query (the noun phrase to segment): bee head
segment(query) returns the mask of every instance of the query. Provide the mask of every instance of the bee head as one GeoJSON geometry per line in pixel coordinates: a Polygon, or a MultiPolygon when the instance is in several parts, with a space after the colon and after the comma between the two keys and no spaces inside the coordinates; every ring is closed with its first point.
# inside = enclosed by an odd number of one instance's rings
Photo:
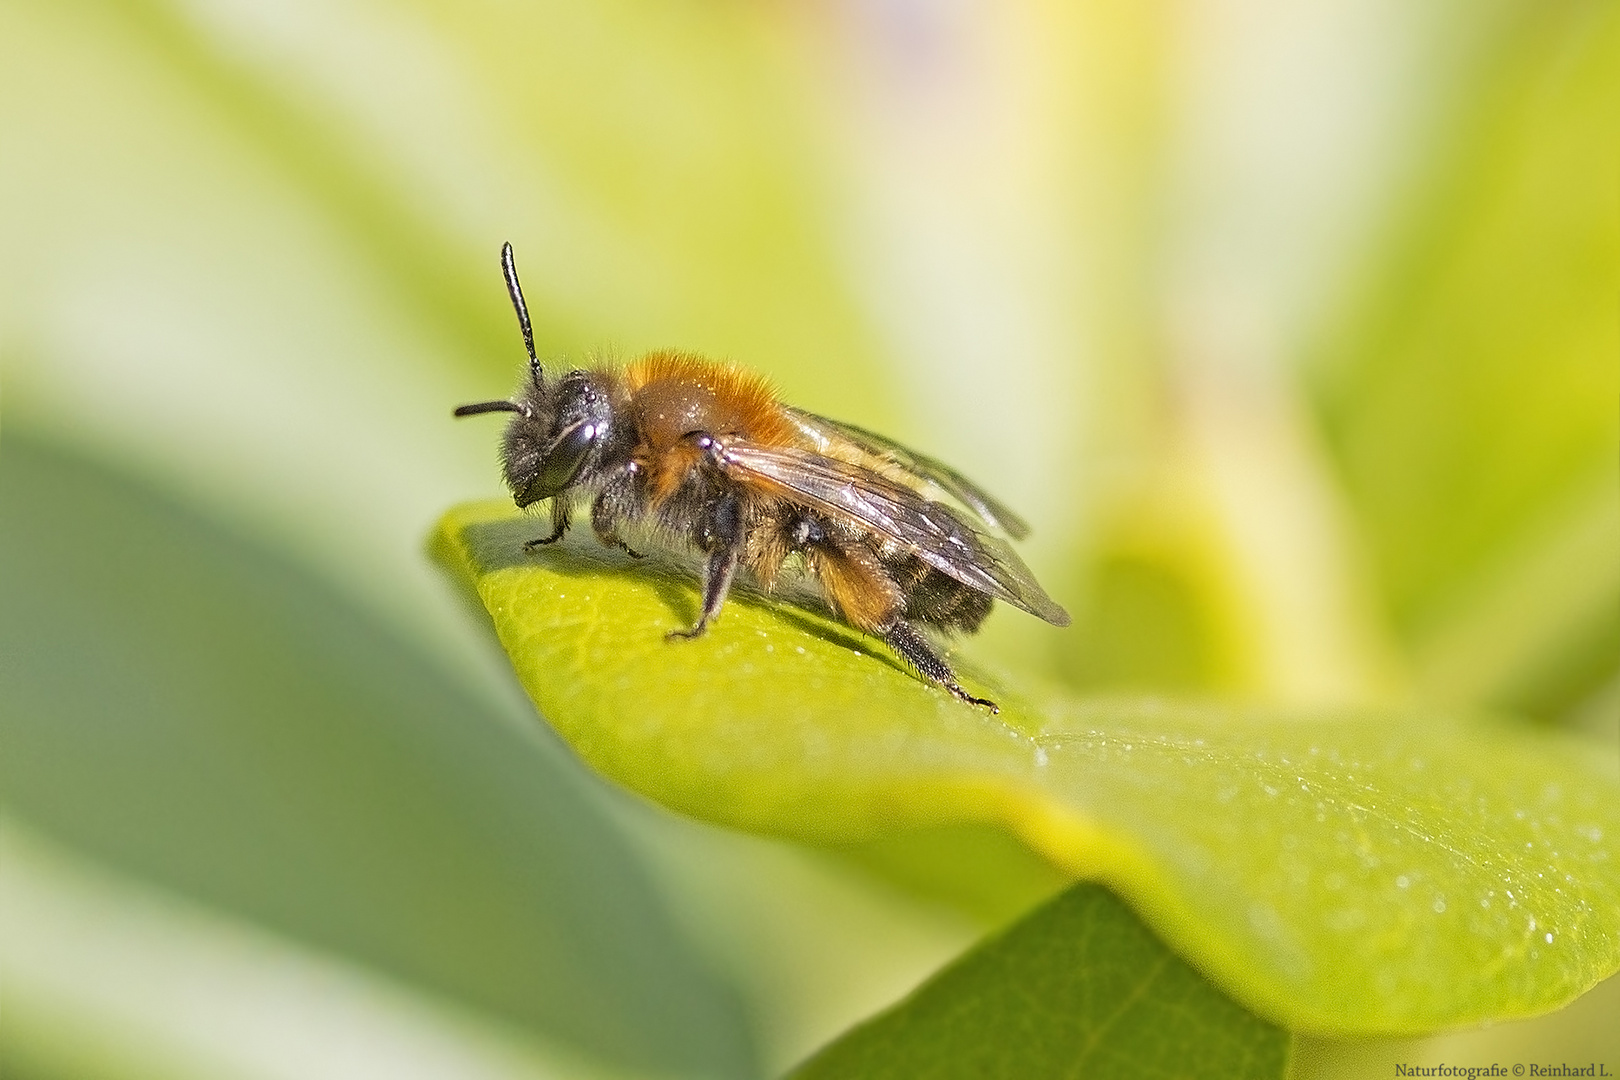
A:
{"type": "Polygon", "coordinates": [[[556,495],[574,485],[606,439],[611,419],[610,401],[587,372],[575,370],[549,386],[542,383],[536,367],[532,388],[517,401],[518,408],[506,431],[502,451],[504,474],[519,508],[556,495]]]}
{"type": "Polygon", "coordinates": [[[510,296],[519,321],[530,363],[530,380],[515,400],[496,400],[460,406],[454,413],[457,417],[500,411],[515,413],[506,430],[502,451],[503,470],[517,506],[522,507],[559,494],[575,483],[597,449],[606,439],[611,419],[611,402],[589,373],[577,370],[549,383],[536,356],[531,325],[515,268],[511,245],[503,245],[501,263],[510,296]]]}
{"type": "Polygon", "coordinates": [[[538,362],[532,362],[530,383],[515,400],[497,400],[461,406],[454,411],[457,417],[497,411],[513,412],[502,445],[503,473],[519,508],[555,496],[574,484],[608,435],[612,418],[611,400],[590,373],[580,370],[571,371],[561,379],[547,384],[538,362]]]}

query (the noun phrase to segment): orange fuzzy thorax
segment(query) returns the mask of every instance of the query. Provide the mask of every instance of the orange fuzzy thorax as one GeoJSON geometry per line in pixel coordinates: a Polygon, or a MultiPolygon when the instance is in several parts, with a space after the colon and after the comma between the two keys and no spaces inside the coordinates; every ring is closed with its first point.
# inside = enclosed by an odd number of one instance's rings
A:
{"type": "Polygon", "coordinates": [[[654,449],[665,449],[693,430],[717,436],[737,436],[762,445],[784,445],[794,441],[798,432],[783,415],[773,389],[764,377],[735,365],[719,363],[689,352],[661,351],[650,353],[630,365],[623,374],[636,409],[638,428],[654,449]]]}
{"type": "Polygon", "coordinates": [[[673,493],[702,454],[683,438],[700,430],[718,438],[740,438],[759,445],[791,445],[799,439],[799,432],[785,416],[770,385],[762,376],[731,364],[718,363],[695,354],[668,350],[649,353],[625,368],[624,377],[641,443],[636,456],[649,474],[655,504],[673,493]]]}

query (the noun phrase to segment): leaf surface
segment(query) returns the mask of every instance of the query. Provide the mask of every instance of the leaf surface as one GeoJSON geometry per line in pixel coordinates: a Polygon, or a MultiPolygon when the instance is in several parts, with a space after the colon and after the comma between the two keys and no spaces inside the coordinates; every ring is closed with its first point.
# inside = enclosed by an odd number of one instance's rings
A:
{"type": "Polygon", "coordinates": [[[667,644],[663,634],[694,620],[698,594],[679,563],[655,557],[639,565],[579,537],[532,555],[521,544],[545,530],[501,503],[477,503],[450,511],[434,541],[437,557],[476,589],[525,687],[544,715],[587,762],[606,775],[678,811],[746,830],[837,845],[949,824],[991,823],[1007,829],[1067,873],[1102,881],[1124,896],[1167,943],[1250,1009],[1294,1029],[1340,1033],[1409,1033],[1545,1011],[1570,1000],[1620,965],[1620,787],[1611,768],[1580,748],[1516,726],[1424,715],[1282,716],[1149,701],[1077,701],[1028,695],[961,665],[968,690],[997,698],[1001,715],[966,706],[913,676],[888,650],[804,606],[736,595],[705,639],[667,644]]]}

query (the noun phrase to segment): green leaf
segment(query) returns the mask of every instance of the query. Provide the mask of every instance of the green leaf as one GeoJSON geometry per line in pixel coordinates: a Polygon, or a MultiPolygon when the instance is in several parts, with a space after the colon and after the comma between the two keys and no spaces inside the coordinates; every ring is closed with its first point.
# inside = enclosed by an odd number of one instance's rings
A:
{"type": "Polygon", "coordinates": [[[1226,998],[1167,948],[1117,899],[1100,887],[1080,884],[941,972],[894,1008],[854,1029],[792,1073],[795,1080],[850,1077],[875,1078],[1114,1077],[1260,1078],[1281,1076],[1288,1058],[1289,1035],[1226,998]]]}
{"type": "Polygon", "coordinates": [[[471,691],[310,575],[119,477],[7,431],[0,485],[0,784],[6,807],[28,826],[122,872],[227,911],[312,947],[364,965],[505,1025],[622,1067],[742,1077],[756,1071],[751,1037],[734,991],[684,937],[637,853],[600,798],[560,749],[527,733],[527,709],[503,709],[471,691]]]}
{"type": "Polygon", "coordinates": [[[655,557],[640,565],[578,537],[531,555],[521,545],[544,529],[500,503],[476,503],[449,512],[433,542],[439,559],[476,589],[524,685],[546,718],[593,768],[673,809],[743,829],[834,845],[960,822],[1002,825],[1067,873],[1108,882],[1177,951],[1250,1009],[1290,1028],[1337,1033],[1408,1033],[1548,1010],[1568,1001],[1620,966],[1620,782],[1579,749],[1517,726],[1464,723],[1435,716],[1279,716],[1152,702],[1038,700],[963,664],[965,685],[1001,701],[1001,716],[967,706],[913,676],[888,650],[811,610],[750,595],[736,596],[705,639],[667,644],[663,632],[692,622],[698,598],[679,562],[655,557]]]}

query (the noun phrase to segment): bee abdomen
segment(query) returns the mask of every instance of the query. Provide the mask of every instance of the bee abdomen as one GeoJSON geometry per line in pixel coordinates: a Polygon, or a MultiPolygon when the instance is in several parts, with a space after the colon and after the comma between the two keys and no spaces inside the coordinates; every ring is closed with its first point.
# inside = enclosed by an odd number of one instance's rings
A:
{"type": "Polygon", "coordinates": [[[942,629],[970,633],[977,631],[991,610],[994,602],[990,596],[941,572],[913,554],[905,553],[885,560],[887,570],[905,598],[903,615],[906,619],[942,629]]]}

